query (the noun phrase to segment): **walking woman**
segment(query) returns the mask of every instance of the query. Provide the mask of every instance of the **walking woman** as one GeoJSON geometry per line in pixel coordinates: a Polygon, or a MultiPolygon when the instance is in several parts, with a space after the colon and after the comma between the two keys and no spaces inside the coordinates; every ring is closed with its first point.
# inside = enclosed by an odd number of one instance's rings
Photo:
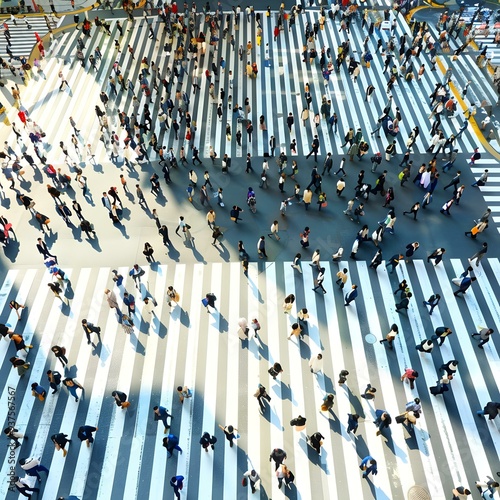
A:
{"type": "Polygon", "coordinates": [[[54,294],[55,297],[59,299],[65,304],[67,304],[67,300],[63,294],[61,297],[61,295],[63,291],[59,283],[48,283],[48,286],[54,294]]]}
{"type": "Polygon", "coordinates": [[[66,386],[70,394],[75,398],[75,402],[78,402],[79,400],[77,393],[77,388],[80,388],[83,393],[84,389],[83,386],[78,382],[74,379],[73,379],[69,377],[63,380],[63,385],[66,386]]]}
{"type": "Polygon", "coordinates": [[[56,451],[63,450],[63,457],[66,457],[67,453],[67,451],[65,447],[67,443],[72,441],[71,439],[67,439],[68,435],[62,433],[58,433],[51,436],[51,439],[55,446],[56,451]]]}
{"type": "Polygon", "coordinates": [[[144,245],[144,248],[143,253],[146,257],[146,258],[149,263],[155,263],[153,255],[154,251],[150,243],[146,242],[144,245]]]}

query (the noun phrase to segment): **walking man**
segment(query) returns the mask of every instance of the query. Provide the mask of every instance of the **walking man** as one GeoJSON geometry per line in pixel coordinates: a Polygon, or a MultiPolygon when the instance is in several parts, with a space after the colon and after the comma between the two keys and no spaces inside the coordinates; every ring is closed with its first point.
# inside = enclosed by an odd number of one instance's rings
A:
{"type": "Polygon", "coordinates": [[[260,259],[265,258],[263,257],[268,258],[265,247],[265,236],[261,236],[258,241],[257,246],[258,254],[260,259]]]}
{"type": "Polygon", "coordinates": [[[318,135],[315,135],[311,146],[311,150],[307,156],[306,157],[307,160],[313,153],[314,155],[315,162],[317,162],[317,156],[319,148],[319,142],[318,135]]]}
{"type": "Polygon", "coordinates": [[[371,472],[374,476],[378,473],[376,460],[374,459],[369,455],[362,460],[362,461],[359,467],[363,472],[362,478],[367,479],[368,476],[371,472]]]}
{"type": "Polygon", "coordinates": [[[476,260],[476,267],[480,266],[479,265],[479,262],[483,259],[486,254],[488,250],[488,246],[487,242],[484,242],[481,249],[477,252],[470,258],[468,259],[471,264],[471,266],[475,258],[476,260]]]}
{"type": "Polygon", "coordinates": [[[161,406],[155,406],[153,409],[154,413],[154,417],[155,421],[161,420],[164,426],[164,434],[166,434],[168,429],[170,428],[170,426],[167,421],[168,416],[172,419],[174,419],[172,415],[168,413],[168,411],[165,407],[161,406]]]}
{"type": "Polygon", "coordinates": [[[351,288],[351,291],[346,294],[345,297],[345,306],[349,306],[351,302],[355,300],[357,298],[358,294],[358,289],[357,291],[358,286],[354,284],[353,284],[351,288]]]}

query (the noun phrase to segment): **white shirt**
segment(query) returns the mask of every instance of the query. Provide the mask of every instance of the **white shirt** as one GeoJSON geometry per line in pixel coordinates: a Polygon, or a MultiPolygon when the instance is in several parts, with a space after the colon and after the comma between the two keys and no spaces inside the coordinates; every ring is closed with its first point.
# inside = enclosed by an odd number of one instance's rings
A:
{"type": "Polygon", "coordinates": [[[309,363],[309,367],[310,367],[313,373],[318,373],[316,372],[322,371],[323,365],[323,359],[318,359],[317,355],[311,358],[309,363]]]}

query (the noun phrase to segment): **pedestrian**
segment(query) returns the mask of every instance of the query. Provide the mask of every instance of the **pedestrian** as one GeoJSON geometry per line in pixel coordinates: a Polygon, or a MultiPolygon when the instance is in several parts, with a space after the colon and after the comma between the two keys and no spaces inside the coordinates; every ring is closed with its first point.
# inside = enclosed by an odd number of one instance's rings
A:
{"type": "MultiPolygon", "coordinates": [[[[21,321],[21,315],[23,312],[23,310],[26,306],[23,304],[21,304],[15,300],[11,300],[9,303],[9,308],[14,310],[16,314],[18,322],[19,321],[21,321]]],[[[57,284],[59,283],[54,283],[57,284]]]]}
{"type": "Polygon", "coordinates": [[[45,472],[48,476],[49,471],[46,467],[40,464],[40,460],[36,458],[32,457],[30,458],[21,458],[18,463],[28,476],[37,477],[38,482],[42,481],[41,477],[38,472],[45,472]]]}
{"type": "Polygon", "coordinates": [[[274,460],[275,464],[275,471],[279,470],[278,469],[287,458],[287,455],[285,451],[279,448],[274,448],[276,449],[273,449],[269,457],[270,462],[274,460]]]}
{"type": "Polygon", "coordinates": [[[13,333],[13,332],[8,334],[10,339],[14,342],[16,352],[24,349],[25,353],[29,353],[27,349],[29,349],[33,348],[33,345],[29,344],[29,345],[25,344],[23,336],[21,334],[13,333]]]}
{"type": "Polygon", "coordinates": [[[483,481],[475,481],[475,485],[483,499],[486,497],[486,493],[489,493],[490,499],[494,497],[495,493],[499,491],[500,485],[497,481],[493,480],[493,478],[487,475],[487,480],[483,481]],[[483,493],[484,486],[486,489],[483,493]]]}
{"type": "Polygon", "coordinates": [[[396,309],[396,313],[397,311],[399,313],[401,309],[408,311],[409,302],[412,296],[412,292],[408,292],[402,295],[402,300],[398,303],[395,305],[396,309]]]}
{"type": "Polygon", "coordinates": [[[415,346],[416,350],[423,353],[431,353],[434,345],[432,340],[428,339],[424,339],[419,345],[415,346]]]}
{"type": "Polygon", "coordinates": [[[458,486],[452,490],[453,497],[452,500],[459,500],[466,499],[467,496],[471,495],[471,491],[463,486],[458,486]]]}
{"type": "Polygon", "coordinates": [[[435,293],[437,294],[432,294],[428,299],[427,301],[423,301],[423,306],[429,305],[430,307],[429,313],[431,316],[434,309],[438,304],[441,299],[441,298],[440,294],[435,293]]]}
{"type": "Polygon", "coordinates": [[[458,364],[459,364],[458,360],[451,360],[446,363],[441,365],[440,369],[445,371],[448,375],[454,375],[456,372],[458,368],[458,364]]]}
{"type": "Polygon", "coordinates": [[[374,476],[378,473],[376,460],[374,459],[369,455],[362,460],[362,461],[359,467],[363,472],[362,477],[366,480],[368,476],[371,472],[374,476]]]}
{"type": "Polygon", "coordinates": [[[147,242],[145,242],[144,246],[143,253],[146,257],[146,260],[151,264],[155,262],[154,255],[153,257],[154,252],[153,247],[147,242]]]}
{"type": "Polygon", "coordinates": [[[115,399],[115,404],[123,410],[129,407],[131,403],[127,400],[127,395],[120,391],[116,390],[111,393],[111,396],[115,399]]]}
{"type": "Polygon", "coordinates": [[[104,289],[104,293],[106,297],[106,300],[108,304],[111,309],[115,308],[117,311],[119,308],[119,304],[118,306],[117,298],[114,292],[108,289],[104,289]]]}
{"type": "Polygon", "coordinates": [[[174,495],[175,495],[177,499],[180,499],[180,495],[179,491],[183,489],[183,482],[185,478],[181,475],[176,475],[178,476],[173,476],[170,480],[170,484],[172,487],[174,491],[174,495]]]}
{"type": "Polygon", "coordinates": [[[406,368],[404,373],[403,373],[401,377],[401,381],[403,381],[408,380],[410,387],[411,390],[415,389],[414,388],[414,383],[416,379],[419,375],[417,371],[416,371],[411,368],[406,368]]]}
{"type": "Polygon", "coordinates": [[[177,387],[177,391],[180,401],[182,405],[184,401],[187,397],[187,399],[191,398],[193,394],[191,390],[186,386],[179,386],[177,387]]]}
{"type": "Polygon", "coordinates": [[[379,409],[375,409],[375,419],[374,423],[378,428],[376,435],[378,436],[382,434],[383,430],[388,429],[391,423],[392,423],[392,419],[389,413],[385,410],[379,409]]]}
{"type": "Polygon", "coordinates": [[[223,426],[219,424],[218,427],[223,431],[227,441],[229,441],[230,448],[231,447],[233,447],[233,440],[238,438],[239,436],[237,433],[238,429],[235,428],[231,425],[223,426]]]}
{"type": "Polygon", "coordinates": [[[488,343],[490,339],[491,334],[493,334],[495,329],[483,327],[481,328],[480,328],[479,332],[471,333],[471,337],[475,337],[479,336],[480,338],[480,342],[478,345],[479,348],[483,349],[484,344],[488,343]]]}
{"type": "Polygon", "coordinates": [[[369,400],[374,400],[377,390],[376,388],[372,387],[370,383],[368,383],[363,394],[360,396],[364,399],[369,400]]]}
{"type": "Polygon", "coordinates": [[[391,267],[390,273],[392,274],[394,270],[399,264],[402,259],[403,259],[403,255],[399,254],[396,254],[391,257],[386,265],[386,268],[391,267]]]}
{"type": "Polygon", "coordinates": [[[438,346],[442,346],[447,336],[451,335],[454,332],[448,327],[444,326],[440,326],[435,329],[435,334],[430,338],[433,340],[437,340],[439,341],[438,346]]]}
{"type": "Polygon", "coordinates": [[[396,155],[396,141],[394,140],[393,142],[388,145],[385,149],[385,159],[388,163],[391,159],[391,157],[396,155]]]}
{"type": "Polygon", "coordinates": [[[279,225],[277,220],[274,220],[270,228],[270,232],[268,235],[269,237],[273,237],[277,240],[278,240],[279,242],[280,238],[278,234],[279,229],[279,225]]]}
{"type": "Polygon", "coordinates": [[[80,388],[84,393],[84,389],[83,387],[79,382],[72,378],[68,377],[62,381],[62,382],[64,386],[66,386],[71,395],[75,398],[75,402],[78,402],[79,400],[77,393],[77,388],[80,388]]]}
{"type": "Polygon", "coordinates": [[[345,306],[349,306],[351,302],[355,300],[357,298],[358,294],[358,286],[354,283],[351,288],[351,291],[346,294],[345,297],[345,306]]]}
{"type": "Polygon", "coordinates": [[[407,258],[405,263],[409,263],[411,261],[414,254],[418,249],[419,247],[419,243],[417,242],[412,242],[414,243],[409,243],[406,247],[406,252],[405,254],[407,258]]]}
{"type": "Polygon", "coordinates": [[[311,290],[316,291],[319,287],[323,292],[324,295],[328,292],[324,289],[322,282],[323,283],[325,275],[325,269],[326,268],[322,267],[319,270],[319,272],[314,281],[315,287],[311,290]]]}
{"type": "Polygon", "coordinates": [[[442,260],[443,256],[446,251],[444,248],[438,248],[432,252],[427,258],[427,262],[429,263],[430,259],[434,259],[434,266],[438,265],[442,260]]]}
{"type": "Polygon", "coordinates": [[[240,213],[244,211],[239,207],[240,206],[234,205],[231,210],[230,212],[230,216],[231,220],[237,224],[238,220],[242,220],[239,216],[240,213]]]}
{"type": "Polygon", "coordinates": [[[339,172],[342,172],[342,177],[346,177],[347,175],[347,174],[344,169],[345,162],[345,158],[342,158],[338,169],[335,173],[335,175],[338,175],[339,172]]]}
{"type": "Polygon", "coordinates": [[[49,257],[52,257],[55,261],[57,265],[57,258],[55,255],[51,254],[47,245],[42,239],[43,238],[38,238],[37,240],[37,244],[36,246],[39,252],[44,258],[45,259],[49,257]]]}
{"type": "MultiPolygon", "coordinates": [[[[129,274],[133,279],[137,288],[140,289],[141,285],[141,277],[144,276],[145,272],[138,264],[134,264],[133,268],[129,272],[129,274]]],[[[105,290],[105,293],[107,296],[108,303],[111,308],[114,307],[118,308],[116,298],[116,296],[110,295],[106,293],[110,290],[105,290]]]]}
{"type": "Polygon", "coordinates": [[[162,406],[153,406],[154,418],[155,421],[161,420],[164,426],[164,434],[166,434],[168,429],[170,428],[170,426],[167,420],[169,416],[172,420],[173,419],[172,415],[168,413],[168,409],[162,406]]]}
{"type": "Polygon", "coordinates": [[[488,420],[494,420],[499,414],[500,416],[500,403],[496,402],[488,402],[484,408],[483,409],[483,410],[476,411],[477,416],[483,416],[488,415],[488,420]]]}
{"type": "Polygon", "coordinates": [[[306,159],[307,159],[312,155],[314,155],[315,162],[317,162],[317,157],[320,143],[319,142],[318,135],[315,135],[311,146],[311,151],[306,155],[306,159]]]}
{"type": "Polygon", "coordinates": [[[92,323],[88,322],[87,319],[84,318],[81,323],[87,339],[87,343],[90,345],[92,342],[90,336],[91,333],[96,333],[100,343],[100,336],[101,328],[97,326],[97,327],[92,323]]]}
{"type": "MultiPolygon", "coordinates": [[[[378,249],[371,261],[371,262],[369,267],[375,270],[376,270],[378,266],[382,263],[382,250],[380,249],[378,249]]],[[[379,228],[380,230],[380,225],[379,228]]]]}
{"type": "Polygon", "coordinates": [[[46,389],[37,383],[35,382],[31,384],[31,394],[38,399],[43,402],[45,400],[47,393],[46,389]]]}
{"type": "Polygon", "coordinates": [[[445,373],[442,377],[441,379],[436,382],[436,386],[430,387],[429,388],[430,393],[435,396],[438,395],[442,394],[445,392],[449,391],[449,385],[454,376],[453,374],[447,374],[445,373]]]}
{"type": "Polygon", "coordinates": [[[488,246],[487,242],[484,242],[481,249],[477,252],[470,258],[468,260],[471,264],[471,266],[475,258],[476,260],[476,267],[478,267],[480,262],[484,257],[486,254],[488,250],[488,246]]]}
{"type": "Polygon", "coordinates": [[[346,432],[349,434],[350,433],[356,434],[359,425],[358,420],[359,422],[360,415],[355,413],[353,414],[349,414],[348,412],[348,419],[346,432]]]}
{"type": "Polygon", "coordinates": [[[68,364],[68,360],[66,356],[65,357],[66,352],[66,348],[56,345],[54,345],[51,349],[51,350],[64,367],[68,364]]]}
{"type": "Polygon", "coordinates": [[[5,435],[15,443],[15,448],[13,449],[16,449],[21,446],[20,440],[28,439],[28,436],[25,435],[19,432],[19,430],[13,426],[8,426],[3,431],[5,435]]]}
{"type": "Polygon", "coordinates": [[[265,236],[261,236],[258,241],[257,244],[258,255],[260,259],[265,258],[263,257],[268,258],[265,247],[265,236]]]}
{"type": "Polygon", "coordinates": [[[58,451],[62,449],[63,453],[63,457],[66,457],[67,453],[67,451],[65,448],[66,444],[72,442],[72,440],[66,438],[69,436],[63,433],[58,433],[51,436],[51,440],[54,444],[55,445],[55,449],[58,451]]]}
{"type": "Polygon", "coordinates": [[[385,342],[389,343],[388,344],[388,346],[392,351],[393,347],[393,342],[399,332],[399,328],[396,324],[392,324],[391,329],[384,339],[380,340],[379,343],[381,344],[385,342]]]}
{"type": "Polygon", "coordinates": [[[250,484],[252,494],[256,493],[256,484],[260,479],[260,477],[257,472],[253,469],[244,473],[243,478],[247,478],[250,484]]]}
{"type": "Polygon", "coordinates": [[[468,289],[477,279],[476,277],[472,277],[468,276],[463,278],[460,282],[459,286],[459,290],[455,291],[453,295],[457,296],[460,294],[465,294],[468,289]]]}
{"type": "Polygon", "coordinates": [[[24,376],[24,375],[30,367],[30,363],[26,361],[26,354],[24,353],[19,353],[22,355],[18,356],[14,356],[9,359],[11,363],[13,368],[17,368],[18,374],[20,377],[24,376]]]}
{"type": "Polygon", "coordinates": [[[215,302],[217,299],[214,293],[207,293],[204,299],[202,299],[202,304],[206,307],[207,313],[211,313],[209,308],[216,310],[215,302]]]}
{"type": "Polygon", "coordinates": [[[34,488],[29,485],[32,483],[25,478],[21,478],[15,474],[12,478],[13,483],[19,493],[25,497],[30,498],[31,500],[32,496],[31,492],[38,492],[41,490],[38,488],[34,488]]]}
{"type": "Polygon", "coordinates": [[[344,287],[348,277],[348,270],[349,269],[345,268],[344,269],[338,272],[337,272],[336,276],[337,278],[336,283],[342,291],[344,287]]]}
{"type": "Polygon", "coordinates": [[[215,443],[217,442],[217,438],[213,435],[207,432],[204,432],[200,439],[199,443],[205,451],[206,452],[208,453],[209,449],[210,446],[213,451],[214,449],[215,443]]]}
{"type": "Polygon", "coordinates": [[[302,275],[301,258],[301,254],[299,253],[297,253],[294,258],[293,263],[292,261],[291,267],[298,271],[300,275],[301,273],[302,275]]]}
{"type": "Polygon", "coordinates": [[[94,442],[94,440],[93,433],[97,431],[99,427],[94,427],[89,425],[79,426],[78,434],[77,437],[79,438],[81,442],[86,441],[87,447],[90,447],[90,444],[94,442]]]}
{"type": "Polygon", "coordinates": [[[55,394],[58,390],[58,388],[61,382],[61,375],[58,371],[54,370],[49,370],[46,372],[49,383],[51,389],[53,389],[52,394],[55,394]]]}
{"type": "Polygon", "coordinates": [[[321,452],[321,446],[323,445],[323,441],[325,438],[320,432],[316,432],[310,436],[306,436],[306,441],[312,446],[319,455],[321,452]]]}
{"type": "Polygon", "coordinates": [[[403,215],[409,214],[413,214],[414,220],[417,220],[417,215],[420,208],[420,204],[421,203],[417,202],[413,204],[409,211],[403,211],[403,215]]]}
{"type": "Polygon", "coordinates": [[[311,373],[316,374],[323,370],[323,357],[321,353],[320,353],[315,356],[312,356],[309,362],[309,366],[311,373]]]}
{"type": "Polygon", "coordinates": [[[266,400],[270,403],[271,398],[268,394],[265,387],[263,385],[259,384],[257,391],[254,393],[254,397],[256,397],[259,404],[260,410],[262,414],[265,412],[266,407],[264,401],[265,400],[266,400]]]}

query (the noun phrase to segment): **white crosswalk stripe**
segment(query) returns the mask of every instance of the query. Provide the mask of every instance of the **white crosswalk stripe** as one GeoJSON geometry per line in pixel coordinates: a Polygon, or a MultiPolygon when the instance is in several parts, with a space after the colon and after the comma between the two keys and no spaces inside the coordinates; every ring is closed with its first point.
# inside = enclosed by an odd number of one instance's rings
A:
{"type": "MultiPolygon", "coordinates": [[[[452,280],[469,264],[456,258],[434,268],[418,258],[411,264],[401,264],[391,276],[382,265],[375,273],[362,261],[326,262],[325,296],[311,291],[316,271],[304,262],[302,275],[296,274],[289,263],[251,263],[247,280],[238,263],[158,265],[142,278],[158,301],[154,316],[145,318],[141,299],[147,289],[136,290],[126,268],[118,269],[126,278],[123,287],[114,289],[122,309],[122,294],[126,288],[136,296],[135,331],[128,337],[102,295],[105,287],[111,285],[110,268],[68,270],[70,309],[55,300],[47,287],[47,271],[28,269],[9,271],[0,285],[1,318],[35,345],[28,357],[32,368],[22,379],[9,367],[14,348],[4,341],[0,345],[2,384],[0,400],[6,403],[9,391],[15,390],[16,426],[30,437],[17,452],[4,448],[0,455],[1,471],[6,477],[13,466],[11,457],[37,456],[52,471],[42,483],[42,499],[66,491],[78,498],[155,498],[169,492],[169,478],[175,474],[185,475],[187,496],[239,497],[242,473],[255,467],[269,496],[280,495],[268,453],[277,446],[288,452],[287,464],[296,476],[295,486],[302,497],[325,496],[335,499],[366,496],[370,487],[357,472],[360,459],[369,454],[378,460],[379,473],[373,480],[379,498],[402,498],[414,483],[426,487],[434,499],[445,499],[456,484],[473,486],[474,481],[495,473],[500,444],[496,423],[479,419],[475,413],[489,401],[498,401],[500,361],[496,336],[480,351],[470,333],[480,325],[500,329],[500,260],[492,257],[473,270],[478,280],[463,298],[454,298],[452,280]],[[63,389],[41,402],[31,396],[30,385],[34,380],[47,387],[45,370],[58,368],[49,347],[55,343],[66,346],[69,363],[66,374],[75,377],[86,389],[77,403],[63,389]],[[152,419],[152,406],[164,404],[174,416],[169,432],[179,436],[183,453],[167,459],[162,443],[164,426],[152,419]],[[441,375],[439,367],[451,359],[459,360],[459,369],[448,393],[431,398],[428,389],[441,375]],[[455,333],[430,355],[418,353],[414,347],[441,325],[448,325],[455,333]],[[412,433],[393,420],[414,397],[422,398],[423,413],[412,433]],[[394,289],[404,277],[413,294],[408,313],[396,313],[394,289]],[[374,411],[383,408],[393,415],[392,433],[384,438],[375,436],[374,411]],[[102,345],[88,346],[80,325],[83,316],[102,327],[102,345]],[[310,315],[303,340],[286,338],[300,308],[306,307],[310,315]],[[258,319],[262,327],[257,337],[240,338],[238,318],[258,319]],[[66,459],[54,450],[49,435],[63,431],[72,439],[66,459]],[[270,409],[261,416],[253,394],[260,382],[271,396],[270,409]],[[75,437],[80,425],[98,426],[95,443],[89,448],[75,437]],[[202,453],[198,441],[204,430],[219,437],[214,451],[202,453]],[[231,449],[217,425],[235,425],[241,437],[231,449]],[[394,322],[400,331],[391,351],[378,343],[394,322]],[[332,417],[318,412],[321,399],[330,391],[336,394],[332,417]],[[199,300],[210,290],[217,296],[217,311],[207,315],[199,300]],[[420,372],[413,391],[398,378],[408,366],[420,372]],[[115,388],[129,395],[131,408],[119,410],[110,394],[115,388]],[[317,430],[325,437],[320,457],[304,439],[317,430]],[[7,304],[13,298],[28,304],[20,325],[7,304]],[[430,317],[421,302],[433,293],[440,293],[443,299],[430,317]],[[163,292],[172,283],[182,298],[170,311],[163,292]],[[316,375],[309,372],[308,359],[322,352],[325,369],[316,375]],[[360,296],[347,308],[342,297],[353,283],[360,283],[360,296]],[[346,433],[347,412],[361,414],[357,435],[346,433]],[[297,433],[287,422],[300,414],[307,416],[307,430],[297,433]],[[191,387],[194,396],[180,405],[175,392],[178,385],[191,387]],[[343,292],[337,289],[335,273],[346,266],[349,279],[343,292]],[[358,399],[368,382],[378,389],[375,401],[358,399]],[[283,314],[282,301],[291,292],[297,297],[290,315],[283,314]],[[274,381],[266,370],[278,360],[284,372],[274,381]],[[336,374],[343,369],[351,371],[346,386],[338,386],[336,374]]],[[[0,495],[7,495],[9,482],[0,482],[0,495]]],[[[6,422],[8,404],[0,405],[6,422]]]]}

